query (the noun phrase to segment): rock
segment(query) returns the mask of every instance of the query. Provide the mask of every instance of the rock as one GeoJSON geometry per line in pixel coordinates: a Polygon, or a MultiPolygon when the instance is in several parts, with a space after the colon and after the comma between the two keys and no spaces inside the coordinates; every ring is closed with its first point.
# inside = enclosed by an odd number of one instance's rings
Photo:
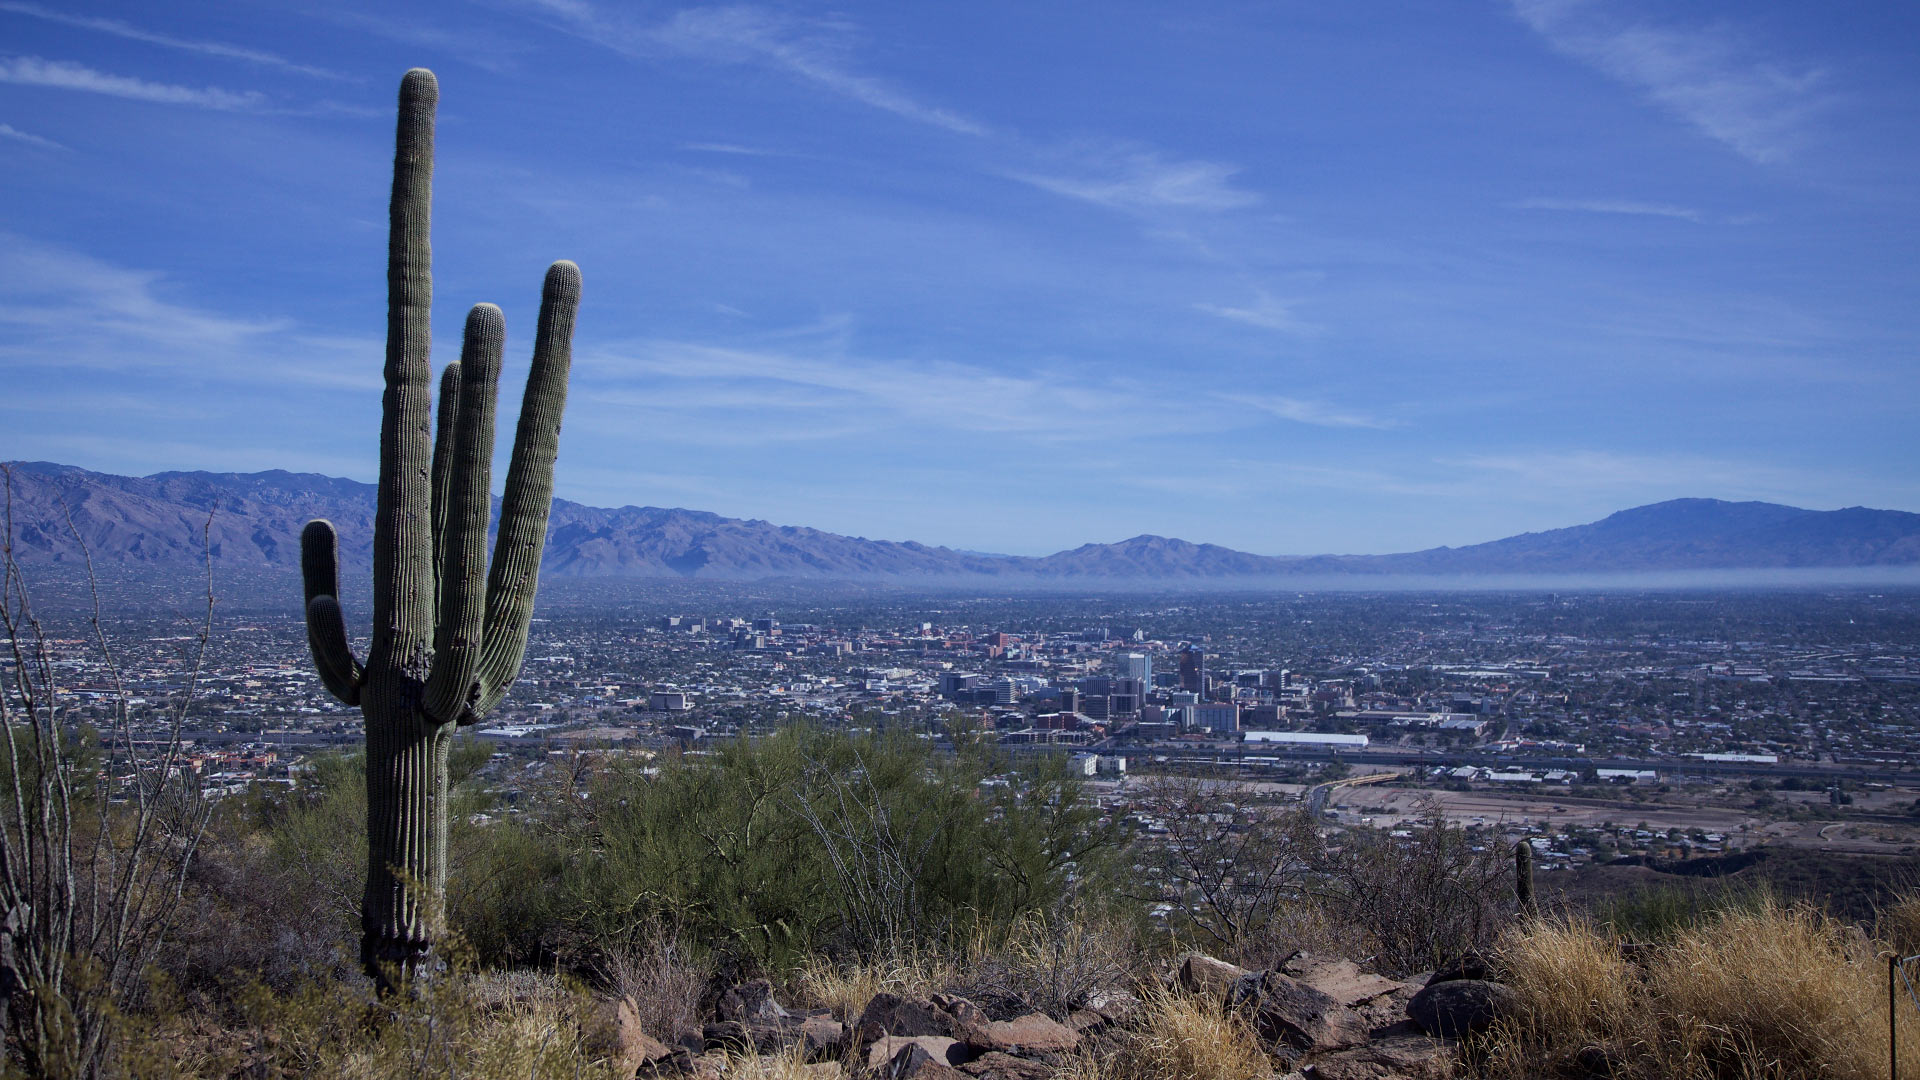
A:
{"type": "Polygon", "coordinates": [[[1401,985],[1397,981],[1361,970],[1354,962],[1345,959],[1313,957],[1309,954],[1297,953],[1279,969],[1302,983],[1330,996],[1345,1006],[1351,1007],[1392,992],[1401,985]]]}
{"type": "Polygon", "coordinates": [[[669,1057],[674,1049],[647,1035],[642,1029],[637,1011],[632,1001],[624,997],[596,999],[581,1022],[583,1043],[590,1054],[616,1061],[622,1073],[628,1074],[669,1057]]]}
{"type": "Polygon", "coordinates": [[[1248,973],[1235,982],[1227,995],[1227,1005],[1247,1016],[1260,1036],[1269,1043],[1281,1043],[1303,1051],[1316,1052],[1338,1050],[1364,1043],[1368,1037],[1367,1025],[1358,1015],[1328,995],[1276,970],[1248,973]]]}
{"type": "Polygon", "coordinates": [[[1366,1022],[1370,1029],[1386,1028],[1405,1023],[1408,1019],[1407,1007],[1412,998],[1424,988],[1424,982],[1404,981],[1395,984],[1389,992],[1351,1007],[1366,1022]]]}
{"type": "Polygon", "coordinates": [[[1316,1059],[1303,1071],[1309,1080],[1444,1080],[1451,1075],[1456,1055],[1451,1044],[1418,1035],[1408,1035],[1376,1041],[1368,1045],[1347,1049],[1316,1059]]]}
{"type": "Polygon", "coordinates": [[[1450,981],[1488,981],[1492,979],[1495,969],[1493,964],[1484,956],[1476,952],[1469,952],[1454,962],[1433,973],[1426,981],[1427,986],[1450,981]]]}
{"type": "Polygon", "coordinates": [[[1247,969],[1198,953],[1188,953],[1182,957],[1175,975],[1175,984],[1189,992],[1223,999],[1236,980],[1248,974],[1247,969]]]}
{"type": "Polygon", "coordinates": [[[1085,1009],[1096,1013],[1105,1018],[1110,1026],[1123,1026],[1136,1015],[1142,1006],[1141,1000],[1128,990],[1117,988],[1101,988],[1087,995],[1084,1003],[1085,1009]]]}
{"type": "Polygon", "coordinates": [[[968,1040],[984,1048],[1017,1054],[1024,1052],[1063,1052],[1076,1048],[1081,1040],[1078,1033],[1042,1014],[1032,1013],[1006,1021],[989,1021],[968,1040]]]}
{"type": "Polygon", "coordinates": [[[828,1015],[810,1015],[801,1020],[800,1033],[809,1060],[818,1060],[839,1056],[845,1048],[847,1037],[846,1027],[828,1015]]]}
{"type": "Polygon", "coordinates": [[[893,1056],[877,1067],[876,1074],[881,1080],[973,1080],[967,1074],[933,1058],[926,1048],[916,1043],[908,1043],[900,1048],[893,1056]]]}
{"type": "Polygon", "coordinates": [[[1455,1038],[1490,1027],[1496,1020],[1512,1011],[1515,999],[1514,991],[1500,984],[1482,979],[1457,979],[1431,983],[1409,1001],[1407,1011],[1410,1018],[1429,1034],[1455,1038]]]}
{"type": "Polygon", "coordinates": [[[654,1061],[637,1069],[637,1076],[651,1080],[664,1080],[668,1078],[688,1078],[692,1080],[723,1080],[727,1063],[725,1054],[717,1052],[695,1055],[682,1048],[673,1050],[670,1056],[654,1061]]]}
{"type": "Polygon", "coordinates": [[[884,992],[874,996],[868,1003],[854,1026],[861,1039],[866,1040],[875,1035],[908,1036],[943,1036],[953,1039],[959,1038],[962,1026],[951,1012],[929,999],[909,998],[884,992]]]}
{"type": "Polygon", "coordinates": [[[880,1035],[866,1049],[865,1062],[869,1068],[880,1068],[892,1061],[906,1048],[917,1046],[935,1062],[950,1065],[960,1065],[971,1057],[965,1044],[949,1037],[936,1035],[880,1035]]]}
{"type": "Polygon", "coordinates": [[[961,1071],[977,1080],[1049,1080],[1058,1070],[1045,1063],[1016,1057],[997,1051],[992,1051],[960,1066],[961,1071]]]}
{"type": "Polygon", "coordinates": [[[730,988],[721,995],[715,1007],[715,1016],[718,1021],[752,1024],[775,1023],[792,1015],[774,1000],[772,986],[769,980],[760,978],[730,988]]]}

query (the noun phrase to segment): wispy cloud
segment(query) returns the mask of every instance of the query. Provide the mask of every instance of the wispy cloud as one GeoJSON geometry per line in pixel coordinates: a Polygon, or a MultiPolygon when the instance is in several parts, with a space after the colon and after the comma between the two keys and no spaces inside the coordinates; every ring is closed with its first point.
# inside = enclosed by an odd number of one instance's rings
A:
{"type": "Polygon", "coordinates": [[[1737,461],[1690,453],[1641,454],[1598,450],[1573,450],[1471,455],[1439,461],[1441,465],[1498,474],[1540,491],[1581,493],[1624,491],[1642,499],[1708,495],[1725,498],[1755,498],[1791,501],[1824,501],[1823,493],[1844,485],[1844,478],[1814,471],[1743,460],[1737,461]]]}
{"type": "Polygon", "coordinates": [[[1663,217],[1702,223],[1706,220],[1702,213],[1693,209],[1676,205],[1617,199],[1572,199],[1539,197],[1526,199],[1513,204],[1516,209],[1559,211],[1623,215],[1663,217]]]}
{"type": "Polygon", "coordinates": [[[1789,158],[1802,141],[1807,120],[1828,103],[1817,91],[1825,75],[1816,67],[1788,68],[1761,58],[1740,34],[1726,26],[1683,28],[1624,22],[1610,10],[1587,0],[1510,0],[1517,16],[1558,50],[1635,89],[1752,161],[1768,164],[1789,158]]]}
{"type": "Polygon", "coordinates": [[[681,150],[690,152],[709,153],[742,156],[778,156],[780,152],[727,143],[690,143],[679,146],[681,150]]]}
{"type": "Polygon", "coordinates": [[[1236,393],[1222,393],[1214,395],[1222,401],[1254,409],[1288,421],[1324,427],[1384,429],[1395,426],[1391,421],[1337,408],[1321,402],[1279,395],[1236,393]]]}
{"type": "MultiPolygon", "coordinates": [[[[846,62],[845,28],[822,20],[807,21],[751,5],[685,9],[651,33],[657,42],[685,53],[725,61],[762,63],[843,96],[913,121],[965,135],[980,136],[989,133],[984,124],[951,110],[925,103],[884,80],[856,72],[846,62]]],[[[587,7],[583,4],[566,3],[566,7],[587,7]]]]}
{"type": "Polygon", "coordinates": [[[1253,304],[1241,307],[1202,302],[1192,305],[1199,311],[1252,326],[1291,333],[1309,333],[1315,328],[1298,317],[1291,302],[1278,299],[1263,291],[1259,291],[1253,304]]]}
{"type": "Polygon", "coordinates": [[[0,123],[0,138],[8,138],[49,149],[63,150],[68,149],[61,144],[47,138],[17,129],[8,124],[0,123]]]}
{"type": "Polygon", "coordinates": [[[830,334],[822,342],[793,341],[782,347],[736,347],[676,341],[638,341],[581,354],[575,364],[594,401],[621,401],[629,419],[635,407],[713,428],[709,415],[736,419],[743,411],[760,414],[767,422],[756,426],[785,438],[835,437],[903,430],[1017,437],[1036,443],[1110,439],[1116,430],[1163,432],[1219,429],[1220,416],[1167,410],[1150,388],[1136,382],[1077,371],[1036,369],[1008,372],[971,364],[850,357],[830,334]]]}
{"type": "Polygon", "coordinates": [[[989,133],[985,125],[956,111],[924,102],[890,81],[857,71],[850,62],[849,28],[844,23],[826,19],[805,19],[770,9],[748,5],[696,7],[679,11],[663,22],[643,23],[583,0],[522,0],[523,4],[582,38],[629,55],[655,55],[665,52],[721,63],[759,66],[774,70],[832,93],[909,120],[962,135],[983,136],[989,133]]]}
{"type": "Polygon", "coordinates": [[[35,57],[0,58],[0,82],[82,91],[154,103],[187,105],[227,111],[248,111],[264,108],[268,102],[265,96],[256,91],[235,92],[213,87],[197,88],[152,82],[132,77],[112,75],[70,61],[50,61],[35,57]]]}
{"type": "Polygon", "coordinates": [[[0,11],[23,15],[155,45],[210,56],[237,60],[326,79],[345,79],[343,75],[323,68],[292,61],[272,53],[218,42],[187,39],[144,29],[116,19],[79,15],[52,10],[36,4],[6,0],[0,0],[0,11]]]}
{"type": "Polygon", "coordinates": [[[25,369],[162,370],[191,380],[290,383],[326,388],[372,389],[379,385],[378,367],[364,358],[379,355],[377,342],[316,336],[303,332],[287,319],[235,318],[174,302],[161,296],[159,274],[118,266],[71,251],[0,233],[0,375],[25,369]]]}
{"type": "Polygon", "coordinates": [[[1247,207],[1260,202],[1259,194],[1233,184],[1239,168],[1218,162],[1171,159],[1157,150],[1135,144],[1082,142],[1068,146],[1054,156],[1061,159],[1058,169],[1008,170],[1007,176],[1054,193],[1119,210],[1144,211],[1171,209],[1222,211],[1247,207]]]}
{"type": "MultiPolygon", "coordinates": [[[[1215,212],[1255,205],[1260,196],[1233,183],[1239,168],[1222,162],[1181,159],[1135,141],[1085,140],[1042,148],[957,110],[928,103],[905,88],[861,71],[852,57],[857,30],[843,19],[804,18],[773,9],[745,4],[688,8],[661,22],[642,22],[611,6],[586,0],[517,0],[520,5],[568,32],[631,57],[683,56],[715,63],[754,66],[776,71],[827,92],[923,125],[985,141],[999,164],[990,167],[993,172],[1061,196],[1131,213],[1176,210],[1215,212]]],[[[762,156],[770,151],[723,142],[684,144],[682,150],[762,156]]]]}

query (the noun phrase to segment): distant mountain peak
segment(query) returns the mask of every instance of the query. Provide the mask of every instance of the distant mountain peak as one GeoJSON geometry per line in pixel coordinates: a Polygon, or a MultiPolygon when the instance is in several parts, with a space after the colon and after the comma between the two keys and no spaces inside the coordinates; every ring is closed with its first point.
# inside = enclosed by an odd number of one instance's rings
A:
{"type": "MultiPolygon", "coordinates": [[[[985,554],[914,542],[879,541],[683,508],[628,506],[610,509],[554,500],[544,574],[753,580],[783,577],[925,581],[992,578],[1034,582],[1088,580],[1177,582],[1327,575],[1524,575],[1775,568],[1910,567],[1920,565],[1920,515],[1861,507],[1816,511],[1762,502],[1685,497],[1622,510],[1597,521],[1476,544],[1391,555],[1266,556],[1150,533],[1111,543],[1091,543],[1038,558],[985,554]]],[[[197,566],[210,510],[215,558],[225,565],[292,568],[298,563],[298,532],[311,517],[333,520],[347,561],[369,561],[375,487],[358,481],[279,469],[256,473],[164,472],[141,478],[104,474],[50,462],[13,462],[16,551],[25,562],[77,561],[80,553],[65,525],[68,511],[97,562],[197,566]]]]}

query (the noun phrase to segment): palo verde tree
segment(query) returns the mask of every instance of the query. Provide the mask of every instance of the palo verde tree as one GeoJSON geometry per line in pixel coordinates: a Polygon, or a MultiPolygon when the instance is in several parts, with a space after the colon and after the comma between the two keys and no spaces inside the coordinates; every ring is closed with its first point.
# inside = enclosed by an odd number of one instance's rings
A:
{"type": "Polygon", "coordinates": [[[373,632],[364,666],[351,654],[340,605],[335,531],[327,521],[311,521],[301,536],[307,624],[314,661],[326,689],[365,717],[368,863],[362,906],[362,964],[383,984],[428,962],[443,919],[447,829],[448,749],[454,726],[475,723],[505,696],[522,665],[551,501],[553,469],[567,384],[581,275],[573,262],[555,262],[546,275],[533,355],[503,497],[500,525],[490,569],[485,557],[496,391],[504,339],[504,316],[491,304],[476,305],[467,316],[461,361],[447,366],[441,378],[437,427],[430,429],[431,184],[437,81],[427,69],[412,69],[402,79],[390,213],[388,332],[373,555],[373,632]]]}

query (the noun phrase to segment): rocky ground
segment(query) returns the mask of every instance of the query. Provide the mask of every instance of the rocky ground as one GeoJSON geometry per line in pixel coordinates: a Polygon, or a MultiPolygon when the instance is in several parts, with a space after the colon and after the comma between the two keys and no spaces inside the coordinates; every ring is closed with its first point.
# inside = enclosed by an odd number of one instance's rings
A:
{"type": "Polygon", "coordinates": [[[961,996],[937,993],[921,997],[879,992],[854,1017],[785,1007],[764,978],[735,986],[720,995],[701,1031],[670,1044],[641,1031],[631,1002],[608,1002],[621,1074],[656,1080],[721,1080],[730,1075],[797,1075],[826,1080],[847,1076],[862,1080],[1033,1080],[1062,1075],[1101,1076],[1104,1063],[1123,1057],[1154,1022],[1152,995],[1181,994],[1243,1020],[1260,1042],[1272,1080],[1438,1080],[1453,1073],[1459,1037],[1489,1025],[1509,1003],[1510,992],[1473,964],[1409,980],[1393,980],[1364,970],[1349,960],[1297,953],[1276,967],[1254,972],[1196,953],[1183,956],[1156,987],[1108,987],[1087,992],[1068,1015],[1056,1018],[1037,1012],[990,1011],[961,996]],[[784,1064],[778,1071],[758,1064],[773,1058],[784,1064]]]}

